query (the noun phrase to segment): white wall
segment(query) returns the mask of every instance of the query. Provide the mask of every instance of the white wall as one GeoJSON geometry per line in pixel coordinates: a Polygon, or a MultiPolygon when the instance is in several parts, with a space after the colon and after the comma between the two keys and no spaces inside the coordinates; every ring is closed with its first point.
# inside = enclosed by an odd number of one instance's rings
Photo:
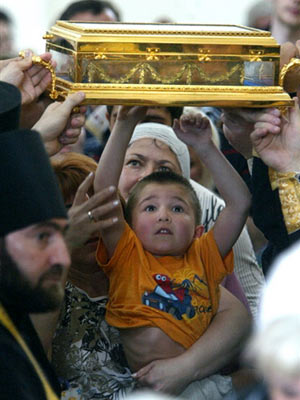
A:
{"type": "MultiPolygon", "coordinates": [[[[255,0],[185,0],[115,0],[113,2],[120,10],[124,21],[129,22],[151,22],[161,17],[168,17],[178,23],[208,23],[231,24],[246,24],[245,16],[248,8],[257,1],[255,0]]],[[[42,36],[46,31],[55,21],[60,12],[73,0],[28,0],[24,1],[16,0],[0,0],[0,7],[9,12],[14,19],[15,25],[16,50],[27,48],[31,48],[38,53],[43,52],[44,48],[44,43],[42,36]]]]}

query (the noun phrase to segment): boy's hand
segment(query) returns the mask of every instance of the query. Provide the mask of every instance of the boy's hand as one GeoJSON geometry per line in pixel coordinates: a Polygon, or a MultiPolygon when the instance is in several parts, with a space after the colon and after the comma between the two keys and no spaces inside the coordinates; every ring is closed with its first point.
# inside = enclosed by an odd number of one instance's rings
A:
{"type": "Polygon", "coordinates": [[[129,125],[135,127],[139,122],[145,118],[147,110],[147,106],[120,106],[118,112],[116,120],[116,123],[121,122],[125,122],[129,125]]]}
{"type": "Polygon", "coordinates": [[[193,147],[197,151],[202,149],[208,144],[212,144],[212,131],[210,123],[207,117],[204,116],[200,113],[194,114],[193,112],[188,114],[183,114],[178,121],[177,118],[174,122],[173,128],[178,137],[186,144],[193,147]]]}
{"type": "Polygon", "coordinates": [[[298,171],[300,170],[300,135],[299,131],[300,125],[300,113],[298,99],[294,98],[295,104],[294,108],[289,109],[289,113],[287,117],[280,117],[280,113],[277,109],[277,115],[275,115],[274,109],[267,110],[256,123],[254,131],[251,134],[251,139],[255,149],[258,154],[267,165],[281,172],[298,171]]]}

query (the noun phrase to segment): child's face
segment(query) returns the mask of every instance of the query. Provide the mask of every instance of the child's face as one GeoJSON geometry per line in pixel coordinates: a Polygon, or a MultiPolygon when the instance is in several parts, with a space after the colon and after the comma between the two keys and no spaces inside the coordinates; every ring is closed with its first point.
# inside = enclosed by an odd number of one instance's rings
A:
{"type": "Polygon", "coordinates": [[[182,186],[174,184],[163,184],[151,183],[144,188],[140,194],[136,205],[132,214],[132,228],[135,232],[146,250],[155,256],[182,256],[189,247],[198,231],[195,224],[195,218],[194,213],[189,196],[182,186]]]}

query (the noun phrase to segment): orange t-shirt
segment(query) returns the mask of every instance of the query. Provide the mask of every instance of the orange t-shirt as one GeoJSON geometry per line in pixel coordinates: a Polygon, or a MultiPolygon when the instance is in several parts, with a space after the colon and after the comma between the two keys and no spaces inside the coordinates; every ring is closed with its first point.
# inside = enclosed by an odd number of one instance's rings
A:
{"type": "Polygon", "coordinates": [[[143,249],[142,244],[130,227],[126,224],[123,234],[111,259],[109,261],[103,244],[100,240],[97,251],[97,260],[109,279],[109,299],[106,310],[106,319],[109,324],[118,328],[130,328],[146,326],[153,326],[161,329],[175,341],[187,349],[204,333],[218,309],[219,301],[219,284],[225,276],[233,271],[233,254],[231,250],[223,261],[220,255],[213,234],[212,230],[193,241],[185,255],[180,259],[170,256],[157,258],[143,249]]]}

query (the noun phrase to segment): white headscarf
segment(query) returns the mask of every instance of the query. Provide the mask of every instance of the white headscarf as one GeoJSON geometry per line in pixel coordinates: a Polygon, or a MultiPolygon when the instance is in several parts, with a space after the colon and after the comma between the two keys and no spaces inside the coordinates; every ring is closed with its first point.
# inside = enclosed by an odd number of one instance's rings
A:
{"type": "Polygon", "coordinates": [[[190,178],[190,161],[189,152],[187,147],[176,135],[174,131],[171,127],[158,123],[143,123],[136,126],[133,135],[129,144],[130,144],[140,139],[150,138],[159,140],[169,146],[176,156],[180,165],[183,176],[188,179],[190,178]]]}

